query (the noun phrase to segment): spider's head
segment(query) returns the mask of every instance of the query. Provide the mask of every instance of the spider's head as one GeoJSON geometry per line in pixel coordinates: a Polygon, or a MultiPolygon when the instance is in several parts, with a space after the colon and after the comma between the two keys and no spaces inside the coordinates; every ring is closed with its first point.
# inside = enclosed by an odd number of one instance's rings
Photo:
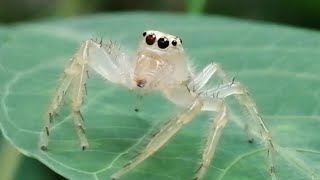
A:
{"type": "Polygon", "coordinates": [[[181,39],[175,36],[158,31],[152,30],[147,30],[149,31],[145,31],[142,33],[143,37],[140,44],[139,50],[141,51],[145,51],[151,53],[153,53],[160,56],[165,55],[167,55],[179,53],[183,53],[184,49],[183,51],[182,41],[181,39]]]}
{"type": "Polygon", "coordinates": [[[143,87],[147,86],[151,87],[165,85],[163,84],[175,83],[181,79],[185,80],[187,75],[186,60],[186,56],[183,48],[181,39],[175,36],[158,31],[153,30],[149,30],[142,33],[143,37],[140,43],[138,50],[138,57],[135,70],[135,78],[138,87],[143,87]]]}

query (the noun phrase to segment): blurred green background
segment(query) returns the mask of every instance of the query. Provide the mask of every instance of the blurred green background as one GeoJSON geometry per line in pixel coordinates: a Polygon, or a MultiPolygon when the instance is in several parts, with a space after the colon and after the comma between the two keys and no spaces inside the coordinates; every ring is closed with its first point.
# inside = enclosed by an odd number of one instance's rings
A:
{"type": "Polygon", "coordinates": [[[269,21],[297,26],[302,26],[310,28],[320,28],[320,0],[206,0],[134,0],[136,1],[130,0],[0,0],[0,22],[5,23],[10,23],[18,21],[25,21],[50,17],[61,17],[101,12],[130,11],[164,11],[184,13],[213,14],[223,15],[249,19],[256,19],[265,21],[269,21]]]}
{"type": "MultiPolygon", "coordinates": [[[[284,24],[312,29],[320,29],[320,0],[206,0],[114,0],[0,0],[0,24],[9,24],[18,22],[39,20],[47,18],[58,18],[95,13],[107,13],[125,11],[159,11],[179,13],[215,15],[220,15],[246,19],[250,19],[273,22],[275,23],[284,24]]],[[[64,179],[56,174],[37,161],[33,159],[25,157],[19,153],[5,141],[0,136],[0,180],[23,180],[30,179],[34,180],[49,179],[64,179]]]]}

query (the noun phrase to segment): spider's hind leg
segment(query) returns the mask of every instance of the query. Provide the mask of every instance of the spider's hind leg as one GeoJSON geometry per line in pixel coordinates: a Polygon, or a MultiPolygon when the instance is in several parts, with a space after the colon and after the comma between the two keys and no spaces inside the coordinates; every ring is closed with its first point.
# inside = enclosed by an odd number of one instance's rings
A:
{"type": "Polygon", "coordinates": [[[66,94],[70,95],[71,99],[71,103],[73,115],[73,119],[76,130],[79,137],[82,149],[88,148],[88,143],[87,139],[85,135],[83,124],[83,117],[80,111],[80,108],[82,104],[84,95],[87,91],[86,87],[86,83],[88,76],[88,63],[86,59],[86,52],[90,41],[86,41],[72,59],[69,61],[64,69],[64,73],[62,78],[59,84],[52,99],[47,112],[45,116],[45,124],[40,139],[40,148],[43,150],[47,150],[48,146],[50,132],[49,131],[54,119],[58,114],[65,98],[66,94]]]}

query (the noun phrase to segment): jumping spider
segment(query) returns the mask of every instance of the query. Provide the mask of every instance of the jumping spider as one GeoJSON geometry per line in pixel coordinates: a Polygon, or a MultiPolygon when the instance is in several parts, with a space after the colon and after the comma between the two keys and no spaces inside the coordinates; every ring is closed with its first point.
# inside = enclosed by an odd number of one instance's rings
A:
{"type": "Polygon", "coordinates": [[[267,148],[270,174],[273,180],[276,179],[274,170],[273,155],[274,149],[272,140],[269,132],[263,120],[259,114],[255,103],[244,86],[234,80],[230,81],[227,77],[225,73],[218,64],[212,63],[206,66],[201,72],[194,74],[191,70],[187,55],[184,51],[181,38],[161,32],[152,30],[144,31],[136,54],[130,55],[123,52],[112,42],[107,44],[94,40],[87,40],[81,47],[64,69],[64,75],[60,83],[49,107],[45,124],[40,143],[41,149],[46,150],[48,146],[49,129],[54,117],[56,116],[67,92],[71,97],[71,104],[74,124],[77,130],[81,146],[83,150],[89,146],[83,126],[83,116],[81,115],[80,108],[83,102],[83,97],[87,91],[86,84],[88,77],[88,70],[92,69],[104,78],[116,84],[122,85],[130,89],[139,88],[146,90],[160,91],[165,97],[175,104],[185,109],[185,110],[167,123],[154,135],[143,150],[120,170],[111,176],[113,180],[118,179],[123,175],[137,166],[160,149],[166,143],[186,124],[192,121],[195,116],[202,111],[209,111],[217,113],[215,117],[204,147],[200,166],[195,173],[194,180],[198,180],[203,179],[213,157],[220,137],[223,130],[228,121],[227,115],[228,111],[225,102],[225,98],[232,95],[248,110],[252,119],[252,123],[258,127],[263,141],[267,148]],[[204,88],[208,82],[215,75],[223,82],[219,86],[211,88],[204,88]]]}

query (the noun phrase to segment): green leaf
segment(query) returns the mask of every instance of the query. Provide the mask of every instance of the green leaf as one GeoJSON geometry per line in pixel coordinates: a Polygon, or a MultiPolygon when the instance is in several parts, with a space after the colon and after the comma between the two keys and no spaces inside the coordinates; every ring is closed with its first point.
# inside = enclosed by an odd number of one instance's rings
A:
{"type": "MultiPolygon", "coordinates": [[[[90,38],[99,38],[116,40],[127,49],[133,49],[145,29],[156,29],[176,35],[183,39],[184,46],[192,62],[199,70],[212,61],[220,63],[229,74],[248,87],[272,134],[278,152],[276,158],[276,172],[279,180],[320,179],[320,144],[319,137],[320,119],[319,114],[320,88],[319,83],[320,33],[308,30],[218,17],[193,16],[147,13],[130,13],[89,16],[61,20],[29,23],[0,28],[0,123],[4,136],[24,154],[36,158],[58,173],[70,179],[107,179],[141,150],[147,133],[158,123],[164,122],[180,111],[158,93],[152,93],[146,96],[139,114],[132,110],[137,102],[136,94],[126,89],[110,83],[92,74],[88,83],[88,95],[83,109],[86,130],[91,146],[87,151],[81,152],[67,107],[63,109],[51,132],[49,150],[44,152],[38,148],[39,133],[42,129],[44,116],[66,61],[69,60],[83,41],[90,38]]],[[[203,113],[179,132],[166,146],[135,169],[122,178],[136,180],[191,179],[199,164],[202,149],[212,117],[212,113],[203,113]]],[[[214,159],[209,169],[206,179],[231,180],[249,179],[253,180],[270,179],[267,168],[266,150],[258,139],[253,144],[249,144],[241,122],[245,122],[247,117],[238,115],[243,108],[230,99],[231,109],[230,122],[225,129],[214,159]]]]}
{"type": "Polygon", "coordinates": [[[1,179],[9,180],[30,179],[36,180],[40,179],[53,180],[60,179],[62,180],[62,177],[58,175],[45,166],[35,159],[24,156],[6,141],[3,138],[1,134],[0,137],[0,163],[1,175],[1,179]]]}

